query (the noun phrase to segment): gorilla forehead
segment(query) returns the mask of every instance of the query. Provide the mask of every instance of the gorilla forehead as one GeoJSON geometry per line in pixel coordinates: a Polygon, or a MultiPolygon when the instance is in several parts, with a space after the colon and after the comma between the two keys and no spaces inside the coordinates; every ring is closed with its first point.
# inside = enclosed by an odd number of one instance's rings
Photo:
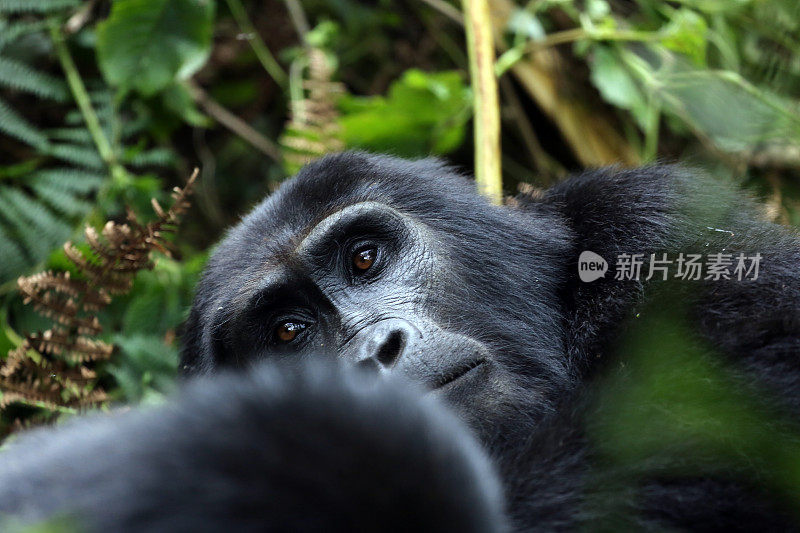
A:
{"type": "Polygon", "coordinates": [[[434,158],[411,162],[391,157],[373,155],[357,152],[347,152],[326,157],[304,167],[293,179],[286,182],[244,219],[238,232],[247,233],[263,242],[269,240],[278,245],[301,238],[325,218],[347,206],[363,202],[375,202],[387,205],[436,225],[438,217],[431,215],[448,209],[466,213],[473,212],[462,208],[479,206],[485,210],[485,201],[473,193],[474,185],[451,168],[434,158]]]}
{"type": "Polygon", "coordinates": [[[493,206],[475,192],[474,182],[462,176],[451,167],[435,159],[412,161],[360,152],[347,152],[324,157],[308,165],[259,205],[228,233],[209,263],[206,284],[221,283],[220,289],[230,287],[231,277],[240,277],[242,282],[269,267],[290,262],[292,249],[324,219],[350,205],[365,202],[376,202],[392,208],[435,230],[443,238],[455,236],[459,239],[486,238],[486,227],[495,228],[495,234],[515,235],[518,245],[527,245],[520,237],[520,225],[526,227],[543,254],[547,255],[551,243],[562,238],[556,235],[551,224],[536,224],[529,216],[521,221],[513,210],[493,206]]]}

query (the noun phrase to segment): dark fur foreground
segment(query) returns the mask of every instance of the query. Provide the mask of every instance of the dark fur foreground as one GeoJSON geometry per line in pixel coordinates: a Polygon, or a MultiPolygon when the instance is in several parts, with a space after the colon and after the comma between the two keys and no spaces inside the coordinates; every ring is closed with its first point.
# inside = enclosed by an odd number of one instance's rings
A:
{"type": "Polygon", "coordinates": [[[91,531],[113,532],[290,531],[501,531],[502,527],[500,488],[479,447],[453,418],[433,403],[400,388],[326,367],[314,367],[300,371],[283,371],[265,367],[248,376],[227,374],[193,383],[181,397],[166,407],[78,421],[53,431],[41,430],[23,436],[0,455],[0,512],[28,521],[62,515],[91,531]]]}

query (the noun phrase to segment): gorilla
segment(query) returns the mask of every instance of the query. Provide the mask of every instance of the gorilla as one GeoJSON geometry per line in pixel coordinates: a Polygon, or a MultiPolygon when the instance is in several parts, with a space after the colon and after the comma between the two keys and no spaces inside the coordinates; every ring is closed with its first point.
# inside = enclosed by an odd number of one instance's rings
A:
{"type": "Polygon", "coordinates": [[[230,230],[209,261],[186,326],[181,364],[185,375],[206,375],[231,367],[245,368],[261,360],[292,362],[333,359],[383,375],[402,375],[444,401],[487,447],[500,472],[513,525],[522,530],[561,530],[596,526],[598,517],[626,513],[637,527],[708,529],[788,528],[796,525],[786,508],[761,488],[757,475],[742,479],[735,468],[677,476],[656,475],[639,478],[636,493],[619,497],[614,509],[597,507],[588,472],[603,459],[586,431],[593,414],[586,399],[609,370],[627,363],[619,341],[660,287],[679,303],[695,341],[713,347],[715,356],[728,365],[740,384],[758,391],[758,400],[791,418],[800,413],[800,241],[790,230],[762,220],[755,205],[733,188],[680,166],[593,170],[570,178],[544,192],[517,196],[509,205],[495,206],[477,194],[473,183],[437,159],[409,160],[349,151],[323,158],[305,167],[230,230]],[[621,257],[683,258],[696,253],[732,266],[673,284],[644,266],[640,276],[617,276],[613,265],[601,279],[581,282],[577,264],[584,251],[611,264],[621,257]],[[760,259],[747,280],[733,275],[733,262],[738,255],[760,259]]]}
{"type": "MultiPolygon", "coordinates": [[[[438,160],[412,160],[350,152],[325,157],[307,166],[251,212],[218,245],[199,284],[183,337],[181,368],[194,384],[178,406],[102,422],[23,439],[0,459],[0,510],[28,517],[50,516],[53,509],[85,511],[100,529],[171,529],[185,523],[199,530],[260,528],[269,529],[368,529],[400,527],[453,530],[569,531],[574,530],[798,530],[797,487],[765,467],[771,453],[780,469],[795,473],[800,447],[796,422],[800,409],[800,240],[794,232],[761,219],[756,205],[729,186],[679,166],[593,170],[570,178],[546,191],[524,194],[499,207],[475,193],[474,183],[438,160]],[[732,415],[708,429],[727,445],[695,448],[661,434],[646,435],[651,447],[630,446],[628,463],[617,461],[609,453],[631,427],[610,433],[604,394],[633,386],[664,388],[664,382],[639,382],[641,354],[671,371],[724,365],[735,395],[727,397],[717,381],[698,373],[693,382],[715,402],[735,407],[732,415]],[[352,392],[337,380],[299,381],[291,376],[314,363],[343,364],[370,375],[414,382],[426,398],[376,385],[370,393],[352,392]],[[682,270],[696,254],[717,266],[683,280],[646,266],[626,276],[622,259],[676,260],[682,270]],[[666,325],[647,330],[636,351],[629,338],[668,308],[688,327],[687,347],[676,350],[666,325]],[[741,437],[761,412],[736,408],[753,397],[771,430],[759,437],[767,453],[758,454],[741,437]],[[581,281],[581,256],[608,270],[591,281],[581,281]],[[290,377],[258,377],[263,364],[285,365],[290,377]],[[470,430],[468,435],[429,402],[441,401],[470,430]],[[752,259],[743,280],[736,275],[738,254],[752,259]],[[699,365],[682,355],[709,347],[699,365]],[[502,503],[492,476],[493,468],[501,482],[502,503]],[[489,467],[471,437],[488,453],[489,467]]],[[[638,414],[639,423],[669,412],[670,406],[622,393],[615,400],[638,414]]]]}
{"type": "Polygon", "coordinates": [[[0,453],[0,530],[9,531],[46,521],[47,531],[135,532],[310,531],[400,531],[500,532],[506,530],[500,484],[484,453],[460,422],[433,401],[395,383],[378,383],[358,372],[346,372],[315,362],[295,369],[264,364],[245,376],[228,373],[191,383],[175,401],[158,408],[72,420],[56,430],[34,430],[16,439],[0,453]]]}

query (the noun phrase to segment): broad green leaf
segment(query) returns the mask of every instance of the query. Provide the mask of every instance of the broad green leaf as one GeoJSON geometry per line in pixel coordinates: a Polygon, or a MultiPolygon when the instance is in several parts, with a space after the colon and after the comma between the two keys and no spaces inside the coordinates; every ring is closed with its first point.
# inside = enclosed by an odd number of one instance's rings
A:
{"type": "Polygon", "coordinates": [[[387,151],[408,157],[447,153],[457,148],[463,141],[466,123],[469,118],[471,106],[470,93],[460,74],[456,72],[428,73],[413,69],[406,72],[401,79],[393,83],[386,97],[344,97],[340,104],[343,115],[341,121],[344,131],[344,140],[349,147],[359,147],[377,151],[387,151]]]}
{"type": "Polygon", "coordinates": [[[727,71],[713,71],[697,68],[680,56],[653,49],[646,59],[629,53],[629,62],[636,64],[641,82],[647,85],[664,110],[680,118],[696,132],[714,142],[720,149],[731,152],[743,152],[774,143],[800,146],[800,113],[795,105],[765,88],[756,87],[738,74],[727,71]]]}
{"type": "Polygon", "coordinates": [[[187,79],[204,64],[210,51],[214,14],[214,3],[210,0],[116,0],[108,19],[98,25],[97,38],[98,60],[104,76],[109,84],[125,90],[134,89],[145,95],[151,95],[167,87],[176,79],[187,79]]]}
{"type": "Polygon", "coordinates": [[[800,145],[800,116],[790,104],[768,91],[756,88],[733,72],[695,71],[663,78],[664,84],[659,93],[667,108],[714,141],[722,149],[728,151],[744,151],[771,141],[800,145]]]}
{"type": "Polygon", "coordinates": [[[640,127],[647,130],[651,119],[648,110],[647,100],[643,92],[622,61],[618,54],[612,49],[606,46],[595,46],[590,64],[591,70],[591,80],[606,101],[620,108],[630,110],[640,127]]]}

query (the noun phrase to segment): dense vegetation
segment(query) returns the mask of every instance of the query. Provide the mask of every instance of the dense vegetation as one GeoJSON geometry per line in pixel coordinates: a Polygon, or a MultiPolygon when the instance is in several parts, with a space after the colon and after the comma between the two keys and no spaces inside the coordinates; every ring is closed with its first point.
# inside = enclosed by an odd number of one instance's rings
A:
{"type": "MultiPolygon", "coordinates": [[[[98,313],[103,329],[97,338],[116,347],[111,358],[92,365],[95,376],[83,386],[102,388],[106,399],[135,402],[156,400],[172,385],[176,369],[176,337],[209,247],[238,217],[308,159],[336,149],[359,148],[408,156],[442,155],[467,169],[473,167],[472,102],[461,9],[445,0],[397,2],[200,0],[0,0],[0,357],[24,344],[26,333],[51,327],[17,292],[17,278],[48,269],[84,276],[62,247],[70,239],[90,258],[103,261],[84,240],[84,226],[100,229],[109,221],[125,222],[127,205],[141,221],[154,219],[150,198],[167,201],[169,188],[183,185],[194,167],[201,168],[193,208],[181,228],[172,257],[157,253],[151,268],[138,273],[130,291],[117,296],[98,313]]],[[[613,163],[636,164],[659,158],[689,160],[726,179],[738,181],[766,201],[771,219],[800,225],[800,5],[794,0],[545,0],[490,0],[498,57],[496,64],[501,104],[503,189],[509,194],[521,187],[545,187],[576,168],[613,163]]],[[[18,421],[48,418],[52,411],[75,412],[67,400],[75,393],[62,388],[63,405],[17,400],[3,407],[2,432],[18,421]]]]}

